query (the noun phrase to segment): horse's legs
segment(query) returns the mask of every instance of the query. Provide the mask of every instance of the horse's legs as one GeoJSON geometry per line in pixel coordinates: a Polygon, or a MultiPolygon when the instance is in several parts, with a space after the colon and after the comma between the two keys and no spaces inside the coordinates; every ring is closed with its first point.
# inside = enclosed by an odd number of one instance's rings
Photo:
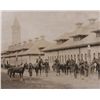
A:
{"type": "Polygon", "coordinates": [[[66,76],[66,69],[64,67],[64,73],[66,76]]]}
{"type": "Polygon", "coordinates": [[[70,75],[72,72],[72,68],[70,66],[70,75]]]}
{"type": "Polygon", "coordinates": [[[19,73],[20,77],[21,80],[21,73],[19,73]]]}
{"type": "Polygon", "coordinates": [[[68,67],[67,69],[67,76],[68,74],[68,67]]]}
{"type": "Polygon", "coordinates": [[[20,75],[20,80],[23,81],[23,76],[21,72],[20,75]]]}
{"type": "Polygon", "coordinates": [[[47,78],[48,76],[48,72],[45,72],[46,76],[47,78]]]}
{"type": "Polygon", "coordinates": [[[9,73],[10,80],[11,80],[12,74],[12,72],[9,73]]]}
{"type": "Polygon", "coordinates": [[[38,69],[35,69],[36,75],[37,77],[38,75],[38,69]]]}
{"type": "Polygon", "coordinates": [[[40,77],[41,75],[41,68],[40,70],[40,77]]]}
{"type": "Polygon", "coordinates": [[[38,76],[38,72],[36,72],[36,76],[38,76]]]}
{"type": "Polygon", "coordinates": [[[15,77],[15,73],[13,71],[12,75],[14,79],[15,77]]]}
{"type": "Polygon", "coordinates": [[[98,70],[98,79],[100,79],[100,70],[98,70]]]}
{"type": "Polygon", "coordinates": [[[59,72],[59,77],[60,75],[60,68],[58,74],[59,72]]]}

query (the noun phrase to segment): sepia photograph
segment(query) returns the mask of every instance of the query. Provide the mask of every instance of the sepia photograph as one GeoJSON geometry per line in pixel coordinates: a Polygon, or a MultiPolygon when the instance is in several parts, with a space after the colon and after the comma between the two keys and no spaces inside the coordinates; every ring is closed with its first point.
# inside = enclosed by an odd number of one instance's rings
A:
{"type": "Polygon", "coordinates": [[[77,11],[69,10],[59,11],[54,10],[48,11],[42,10],[44,11],[34,11],[36,10],[27,11],[23,10],[17,11],[6,10],[1,12],[1,68],[1,89],[100,89],[100,12],[99,10],[91,11],[86,10],[88,11],[75,10],[77,11]]]}

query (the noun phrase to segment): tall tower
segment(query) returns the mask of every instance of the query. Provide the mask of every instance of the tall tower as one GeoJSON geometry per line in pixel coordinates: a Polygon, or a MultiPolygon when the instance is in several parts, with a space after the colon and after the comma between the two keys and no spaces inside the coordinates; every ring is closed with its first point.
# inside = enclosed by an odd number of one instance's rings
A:
{"type": "Polygon", "coordinates": [[[12,45],[17,44],[21,42],[21,33],[20,26],[19,22],[17,18],[15,18],[13,24],[11,28],[12,28],[12,45]]]}

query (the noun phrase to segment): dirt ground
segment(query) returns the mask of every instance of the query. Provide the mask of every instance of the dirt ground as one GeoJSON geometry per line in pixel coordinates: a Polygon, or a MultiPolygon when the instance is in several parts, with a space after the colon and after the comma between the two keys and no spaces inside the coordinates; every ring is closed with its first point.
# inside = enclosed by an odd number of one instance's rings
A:
{"type": "Polygon", "coordinates": [[[56,73],[51,71],[52,72],[50,72],[48,77],[47,78],[43,72],[42,75],[37,77],[36,76],[34,70],[33,73],[32,80],[29,80],[29,76],[27,71],[25,71],[24,75],[24,79],[23,81],[19,80],[19,77],[17,77],[14,79],[10,80],[9,76],[7,74],[7,70],[3,69],[1,71],[1,88],[4,89],[96,89],[94,88],[99,89],[100,87],[100,79],[99,81],[96,73],[92,74],[94,75],[89,75],[89,77],[84,77],[78,76],[78,77],[76,80],[73,75],[74,74],[68,75],[69,76],[63,74],[63,72],[60,76],[56,76],[56,73]]]}

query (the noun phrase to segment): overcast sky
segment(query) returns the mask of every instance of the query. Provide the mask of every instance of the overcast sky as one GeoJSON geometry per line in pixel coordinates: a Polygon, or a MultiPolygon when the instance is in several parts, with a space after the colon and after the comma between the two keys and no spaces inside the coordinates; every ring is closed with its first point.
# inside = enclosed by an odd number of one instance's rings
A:
{"type": "Polygon", "coordinates": [[[21,28],[21,39],[22,41],[30,39],[34,39],[36,37],[41,35],[45,35],[45,38],[50,41],[52,41],[56,39],[59,36],[64,33],[69,32],[75,29],[76,26],[74,25],[78,22],[82,22],[87,23],[89,18],[98,18],[99,16],[99,12],[97,11],[66,11],[51,11],[47,12],[43,11],[22,11],[18,12],[7,11],[3,12],[2,13],[2,40],[2,50],[6,49],[10,44],[11,46],[12,38],[11,40],[12,32],[11,27],[16,16],[19,21],[21,28]]]}

